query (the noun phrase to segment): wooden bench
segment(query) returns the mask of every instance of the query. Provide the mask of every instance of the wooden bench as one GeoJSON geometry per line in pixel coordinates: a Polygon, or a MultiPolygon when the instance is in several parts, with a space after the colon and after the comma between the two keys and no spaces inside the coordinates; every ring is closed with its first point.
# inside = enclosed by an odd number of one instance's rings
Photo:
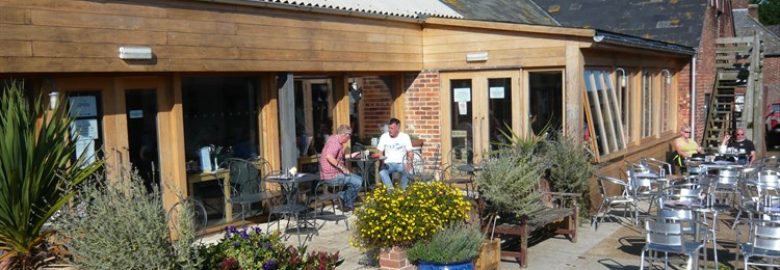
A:
{"type": "Polygon", "coordinates": [[[577,239],[576,233],[578,225],[578,220],[579,208],[576,203],[576,198],[580,196],[579,194],[554,192],[544,192],[543,200],[547,202],[544,209],[530,217],[526,217],[515,222],[503,223],[500,218],[495,225],[495,230],[490,226],[486,224],[482,228],[489,233],[492,232],[500,238],[519,237],[519,250],[507,250],[502,247],[501,254],[502,257],[514,257],[523,268],[527,267],[528,261],[527,257],[528,253],[528,241],[530,233],[549,225],[559,225],[554,232],[557,235],[566,235],[575,244],[577,239]],[[565,205],[570,205],[573,207],[561,207],[565,205]]]}

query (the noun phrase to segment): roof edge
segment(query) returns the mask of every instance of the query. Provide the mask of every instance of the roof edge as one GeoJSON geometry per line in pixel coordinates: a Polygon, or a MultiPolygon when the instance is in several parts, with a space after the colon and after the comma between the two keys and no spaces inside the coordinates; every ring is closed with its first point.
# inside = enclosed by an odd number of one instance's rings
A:
{"type": "Polygon", "coordinates": [[[388,20],[411,23],[423,23],[425,17],[431,16],[428,14],[421,13],[417,15],[425,15],[420,18],[409,17],[405,16],[384,14],[363,12],[363,11],[337,9],[322,7],[308,6],[292,5],[280,3],[261,1],[231,0],[190,0],[193,1],[211,3],[235,5],[243,6],[260,7],[276,9],[292,11],[303,11],[323,14],[358,17],[364,18],[388,20]]]}
{"type": "Polygon", "coordinates": [[[596,43],[603,42],[617,45],[661,51],[689,55],[696,55],[696,50],[692,47],[654,40],[647,39],[629,35],[596,29],[593,39],[596,43]]]}
{"type": "Polygon", "coordinates": [[[579,28],[559,26],[536,25],[515,23],[495,22],[460,19],[441,18],[435,17],[430,17],[423,20],[423,24],[435,25],[454,26],[470,28],[488,29],[523,32],[558,35],[567,35],[581,37],[593,37],[595,34],[594,29],[579,28]]]}

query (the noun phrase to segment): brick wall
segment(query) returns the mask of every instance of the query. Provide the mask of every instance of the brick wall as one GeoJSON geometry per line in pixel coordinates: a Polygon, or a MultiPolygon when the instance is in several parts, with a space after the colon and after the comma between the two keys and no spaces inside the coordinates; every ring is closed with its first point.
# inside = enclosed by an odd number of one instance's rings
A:
{"type": "Polygon", "coordinates": [[[678,74],[678,95],[677,93],[678,101],[678,112],[677,119],[678,127],[689,126],[690,124],[690,106],[691,90],[690,92],[691,65],[689,62],[678,74]]]}
{"type": "Polygon", "coordinates": [[[695,127],[696,140],[701,142],[706,116],[704,109],[705,102],[704,97],[706,93],[711,93],[714,87],[716,70],[715,63],[715,50],[716,40],[719,33],[719,27],[716,11],[714,7],[708,6],[705,15],[700,44],[697,50],[696,85],[696,98],[694,106],[695,110],[695,116],[696,120],[695,127]]]}
{"type": "Polygon", "coordinates": [[[416,74],[407,74],[404,78],[406,93],[406,108],[404,123],[406,132],[410,134],[414,134],[425,140],[423,148],[423,156],[429,160],[433,158],[435,150],[440,147],[441,139],[440,119],[441,115],[440,96],[440,83],[438,71],[433,71],[425,70],[416,74]]]}
{"type": "Polygon", "coordinates": [[[387,82],[380,77],[376,76],[361,77],[363,94],[362,100],[364,108],[362,115],[362,120],[363,126],[360,127],[360,133],[364,138],[377,137],[381,135],[380,127],[389,119],[391,114],[392,96],[387,82]]]}
{"type": "Polygon", "coordinates": [[[780,101],[780,56],[774,56],[770,57],[765,57],[764,64],[762,68],[763,76],[763,82],[765,91],[765,101],[767,105],[776,102],[780,101]]]}

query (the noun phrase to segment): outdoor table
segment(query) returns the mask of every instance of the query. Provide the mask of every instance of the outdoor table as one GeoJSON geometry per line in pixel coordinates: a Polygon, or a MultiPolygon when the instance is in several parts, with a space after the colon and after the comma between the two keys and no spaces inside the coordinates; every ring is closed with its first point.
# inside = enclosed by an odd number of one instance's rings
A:
{"type": "Polygon", "coordinates": [[[379,164],[378,166],[379,161],[385,160],[387,158],[383,156],[376,158],[369,156],[362,156],[362,154],[360,158],[347,158],[346,161],[351,162],[356,164],[359,172],[358,173],[361,177],[363,182],[364,192],[367,192],[369,188],[368,177],[368,170],[370,165],[373,164],[375,165],[374,185],[378,184],[379,178],[378,172],[379,170],[379,164]]]}
{"type": "Polygon", "coordinates": [[[188,173],[187,178],[188,186],[189,190],[188,191],[189,195],[192,195],[195,189],[194,188],[195,184],[203,182],[222,180],[223,191],[224,199],[224,206],[225,222],[228,223],[232,222],[233,215],[232,214],[232,204],[230,201],[231,199],[230,172],[228,169],[218,169],[218,170],[210,172],[192,173],[188,173]]]}
{"type": "MultiPolygon", "coordinates": [[[[311,182],[320,179],[316,174],[306,173],[298,173],[294,176],[286,173],[279,175],[270,175],[266,177],[266,181],[279,184],[285,197],[285,204],[272,207],[270,211],[273,214],[278,214],[282,215],[282,218],[287,218],[289,225],[289,218],[294,217],[296,218],[296,230],[298,234],[298,239],[300,245],[300,229],[302,224],[305,229],[309,225],[305,219],[301,221],[300,215],[308,210],[308,206],[301,203],[297,200],[299,189],[299,185],[302,183],[311,182]]],[[[313,228],[316,228],[316,224],[313,224],[313,228]]]]}

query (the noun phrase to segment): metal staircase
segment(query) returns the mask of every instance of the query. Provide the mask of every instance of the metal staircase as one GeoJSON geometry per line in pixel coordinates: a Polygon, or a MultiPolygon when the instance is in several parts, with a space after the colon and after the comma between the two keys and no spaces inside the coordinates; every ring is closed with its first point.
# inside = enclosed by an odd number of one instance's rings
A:
{"type": "Polygon", "coordinates": [[[749,118],[752,114],[752,99],[751,90],[757,75],[760,79],[760,65],[751,66],[751,62],[760,59],[760,41],[754,36],[748,37],[722,38],[717,39],[716,58],[716,69],[717,67],[715,86],[710,98],[702,140],[702,146],[708,151],[713,151],[717,148],[725,134],[737,127],[746,127],[749,119],[743,119],[742,114],[749,118]],[[744,110],[737,110],[735,102],[737,89],[747,87],[744,110]],[[754,44],[758,44],[758,50],[754,50],[754,44]]]}

